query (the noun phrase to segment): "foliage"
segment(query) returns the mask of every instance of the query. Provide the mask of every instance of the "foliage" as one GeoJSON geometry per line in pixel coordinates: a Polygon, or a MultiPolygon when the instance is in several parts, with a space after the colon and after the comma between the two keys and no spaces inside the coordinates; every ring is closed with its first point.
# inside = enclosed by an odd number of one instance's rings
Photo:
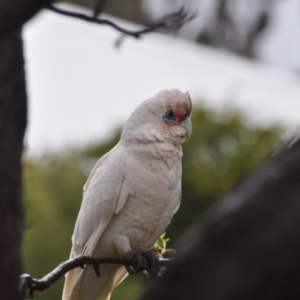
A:
{"type": "MultiPolygon", "coordinates": [[[[241,116],[237,113],[226,113],[218,114],[199,108],[195,108],[192,115],[193,127],[193,134],[191,140],[184,145],[183,168],[183,194],[181,207],[167,230],[169,236],[175,240],[199,217],[201,213],[224,195],[252,170],[258,166],[270,155],[280,139],[282,130],[277,127],[264,128],[247,126],[241,120],[241,116]]],[[[119,129],[108,142],[91,145],[82,150],[67,150],[63,152],[51,154],[46,154],[42,157],[24,160],[24,177],[26,216],[25,231],[23,251],[25,272],[29,273],[34,277],[40,278],[50,271],[62,261],[68,259],[71,244],[70,240],[78,211],[81,203],[82,188],[89,172],[98,158],[114,146],[118,140],[120,135],[119,129]]],[[[146,281],[138,275],[127,278],[114,293],[111,299],[136,299],[146,281]]],[[[61,299],[62,280],[47,291],[35,294],[35,299],[61,299]]],[[[166,237],[162,237],[158,244],[159,247],[165,248],[166,237]]]]}
{"type": "Polygon", "coordinates": [[[166,237],[166,232],[164,232],[158,239],[155,244],[153,248],[156,253],[157,253],[159,258],[163,258],[165,255],[170,254],[174,254],[176,249],[168,248],[167,247],[168,242],[172,239],[166,237]]]}

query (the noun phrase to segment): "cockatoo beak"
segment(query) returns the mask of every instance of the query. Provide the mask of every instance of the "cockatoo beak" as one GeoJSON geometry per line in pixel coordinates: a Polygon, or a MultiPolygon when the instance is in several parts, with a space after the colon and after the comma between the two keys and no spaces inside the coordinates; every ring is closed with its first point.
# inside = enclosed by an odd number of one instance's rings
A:
{"type": "Polygon", "coordinates": [[[188,116],[179,122],[180,126],[182,126],[186,131],[186,140],[187,140],[191,137],[192,131],[192,124],[189,116],[188,116]]]}

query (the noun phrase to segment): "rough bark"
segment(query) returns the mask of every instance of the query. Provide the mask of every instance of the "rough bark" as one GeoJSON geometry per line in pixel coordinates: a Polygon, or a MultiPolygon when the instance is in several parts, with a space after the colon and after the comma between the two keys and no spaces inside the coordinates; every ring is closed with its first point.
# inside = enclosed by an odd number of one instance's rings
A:
{"type": "Polygon", "coordinates": [[[0,234],[1,238],[0,257],[0,263],[1,267],[0,276],[0,283],[1,299],[20,299],[18,292],[18,282],[21,271],[21,257],[20,253],[21,247],[22,211],[21,186],[21,162],[23,146],[23,141],[27,120],[27,105],[24,68],[23,51],[22,39],[19,31],[22,25],[36,13],[46,4],[50,3],[50,0],[0,0],[0,234]]]}
{"type": "Polygon", "coordinates": [[[161,279],[156,281],[152,287],[140,298],[141,300],[190,299],[228,300],[243,299],[285,299],[300,299],[300,152],[300,139],[291,146],[285,149],[254,174],[215,208],[188,238],[182,242],[174,262],[161,279]]]}
{"type": "Polygon", "coordinates": [[[21,257],[20,253],[22,221],[21,180],[21,158],[23,146],[23,139],[26,126],[26,113],[27,113],[23,54],[22,43],[20,32],[16,32],[0,40],[0,235],[1,239],[0,256],[0,287],[1,299],[19,299],[18,288],[18,281],[21,270],[21,257]]]}

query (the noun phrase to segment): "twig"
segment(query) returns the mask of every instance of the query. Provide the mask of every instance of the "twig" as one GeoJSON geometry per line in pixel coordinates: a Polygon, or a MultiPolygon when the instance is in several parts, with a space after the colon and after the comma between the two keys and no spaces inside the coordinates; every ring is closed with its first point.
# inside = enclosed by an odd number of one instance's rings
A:
{"type": "Polygon", "coordinates": [[[98,17],[98,16],[103,10],[106,3],[106,0],[96,0],[94,8],[94,17],[98,17]]]}
{"type": "MultiPolygon", "coordinates": [[[[52,271],[45,276],[41,279],[37,279],[33,278],[28,274],[21,274],[19,282],[19,292],[24,300],[26,295],[26,290],[28,290],[28,294],[33,297],[33,291],[43,291],[47,289],[52,285],[65,274],[69,271],[77,267],[84,268],[85,265],[90,265],[94,266],[95,272],[95,276],[101,277],[99,267],[102,264],[111,264],[128,265],[135,266],[137,263],[137,259],[133,257],[125,255],[121,255],[112,257],[91,257],[82,255],[69,260],[62,263],[52,271]]],[[[159,259],[159,267],[167,267],[172,261],[171,259],[159,259]]]]}
{"type": "Polygon", "coordinates": [[[91,16],[81,13],[65,10],[51,4],[46,6],[46,8],[54,12],[64,15],[76,18],[90,22],[94,23],[107,25],[112,27],[118,31],[128,36],[131,36],[135,38],[140,38],[140,36],[147,33],[156,31],[159,29],[163,29],[168,30],[175,31],[179,30],[182,26],[196,17],[196,14],[190,15],[183,7],[177,12],[167,15],[160,21],[148,26],[143,29],[139,30],[130,30],[122,27],[111,21],[107,19],[98,18],[98,9],[96,9],[93,16],[91,16]]]}

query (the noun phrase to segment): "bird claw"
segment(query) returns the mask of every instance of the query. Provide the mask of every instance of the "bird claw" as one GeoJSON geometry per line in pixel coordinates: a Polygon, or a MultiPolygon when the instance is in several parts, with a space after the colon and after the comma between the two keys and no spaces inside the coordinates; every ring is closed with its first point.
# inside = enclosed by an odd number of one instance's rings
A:
{"type": "Polygon", "coordinates": [[[141,253],[134,251],[130,250],[127,254],[127,256],[131,257],[136,258],[137,262],[138,263],[134,266],[129,265],[125,265],[125,267],[128,273],[131,274],[135,274],[141,271],[143,271],[147,269],[147,263],[146,259],[141,253]]]}
{"type": "Polygon", "coordinates": [[[98,278],[100,278],[100,269],[99,265],[95,265],[94,268],[95,273],[98,278]]]}
{"type": "Polygon", "coordinates": [[[156,278],[158,274],[160,269],[159,266],[159,259],[157,255],[154,251],[149,251],[143,254],[143,255],[146,259],[148,263],[147,266],[146,270],[148,273],[147,279],[152,279],[156,278]]]}

